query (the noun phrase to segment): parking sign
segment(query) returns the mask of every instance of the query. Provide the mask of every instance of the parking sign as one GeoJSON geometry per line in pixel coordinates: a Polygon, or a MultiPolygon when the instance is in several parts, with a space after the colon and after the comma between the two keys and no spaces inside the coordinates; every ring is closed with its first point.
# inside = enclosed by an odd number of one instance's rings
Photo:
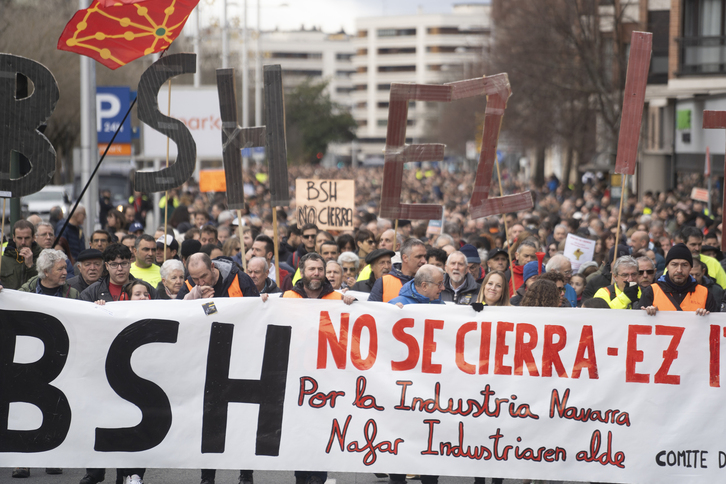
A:
{"type": "MultiPolygon", "coordinates": [[[[114,87],[102,86],[104,87],[97,87],[96,104],[98,143],[109,143],[118,128],[130,106],[131,94],[130,88],[126,86],[114,87]]],[[[131,126],[130,117],[129,115],[121,127],[113,143],[131,143],[131,126]]]]}

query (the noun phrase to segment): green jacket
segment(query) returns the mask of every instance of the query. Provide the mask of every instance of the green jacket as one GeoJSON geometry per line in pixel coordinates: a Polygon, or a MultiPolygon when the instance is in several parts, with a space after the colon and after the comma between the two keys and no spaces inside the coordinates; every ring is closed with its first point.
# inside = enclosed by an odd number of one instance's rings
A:
{"type": "MultiPolygon", "coordinates": [[[[66,282],[58,288],[59,290],[57,296],[66,298],[75,299],[80,299],[80,294],[78,290],[72,287],[66,282]]],[[[21,292],[39,293],[38,288],[39,280],[40,282],[39,276],[35,276],[32,278],[19,289],[21,292]]]]}
{"type": "Polygon", "coordinates": [[[30,279],[38,274],[35,262],[43,249],[37,243],[33,242],[31,248],[34,263],[32,267],[28,268],[25,264],[21,257],[18,256],[18,252],[14,242],[9,241],[2,258],[2,265],[0,268],[0,282],[4,288],[13,289],[18,289],[30,279]]]}

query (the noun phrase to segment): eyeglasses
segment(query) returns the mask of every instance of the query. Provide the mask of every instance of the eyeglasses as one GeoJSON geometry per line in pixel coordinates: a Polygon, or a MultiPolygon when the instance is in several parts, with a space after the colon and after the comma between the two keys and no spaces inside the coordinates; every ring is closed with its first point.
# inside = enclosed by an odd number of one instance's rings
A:
{"type": "Polygon", "coordinates": [[[309,234],[307,235],[302,235],[302,238],[305,239],[313,239],[317,236],[313,234],[309,234]]]}
{"type": "Polygon", "coordinates": [[[355,273],[356,269],[354,268],[343,268],[343,272],[346,272],[355,273]]]}
{"type": "Polygon", "coordinates": [[[372,239],[369,239],[365,241],[367,244],[371,245],[375,245],[376,243],[376,241],[372,239]]]}
{"type": "Polygon", "coordinates": [[[643,275],[647,273],[649,275],[653,275],[655,272],[655,270],[653,269],[649,270],[640,270],[637,272],[641,275],[643,275]]]}
{"type": "Polygon", "coordinates": [[[125,268],[130,266],[130,261],[124,261],[119,263],[113,262],[107,262],[108,266],[112,269],[116,269],[120,267],[125,268]]]}
{"type": "Polygon", "coordinates": [[[435,285],[441,288],[444,288],[444,282],[443,280],[437,283],[433,281],[424,281],[429,284],[435,285]]]}

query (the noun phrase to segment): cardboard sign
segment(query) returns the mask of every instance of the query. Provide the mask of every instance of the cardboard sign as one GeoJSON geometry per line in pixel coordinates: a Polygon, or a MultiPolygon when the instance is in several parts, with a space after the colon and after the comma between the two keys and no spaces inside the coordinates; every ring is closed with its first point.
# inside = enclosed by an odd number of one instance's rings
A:
{"type": "Polygon", "coordinates": [[[709,193],[707,189],[694,187],[692,190],[690,198],[697,201],[706,202],[706,204],[709,200],[709,193]]]}
{"type": "Polygon", "coordinates": [[[91,303],[7,290],[0,291],[0,459],[5,466],[126,468],[133,467],[336,471],[654,484],[711,483],[723,481],[725,415],[721,408],[726,391],[720,385],[724,320],[718,313],[702,318],[691,312],[662,312],[651,318],[642,311],[557,308],[489,307],[478,313],[468,306],[409,305],[401,309],[391,304],[272,298],[219,298],[190,301],[124,301],[98,306],[91,303]]]}
{"type": "Polygon", "coordinates": [[[224,170],[200,170],[199,175],[199,190],[204,193],[211,192],[224,193],[227,189],[227,188],[224,170]]]}
{"type": "Polygon", "coordinates": [[[566,240],[563,254],[570,260],[573,273],[577,272],[580,266],[586,262],[589,262],[593,260],[596,241],[580,237],[572,234],[568,234],[566,240]]]}
{"type": "Polygon", "coordinates": [[[296,179],[296,206],[298,228],[307,223],[314,223],[322,230],[346,230],[353,229],[353,218],[355,203],[355,180],[326,180],[296,179]]]}

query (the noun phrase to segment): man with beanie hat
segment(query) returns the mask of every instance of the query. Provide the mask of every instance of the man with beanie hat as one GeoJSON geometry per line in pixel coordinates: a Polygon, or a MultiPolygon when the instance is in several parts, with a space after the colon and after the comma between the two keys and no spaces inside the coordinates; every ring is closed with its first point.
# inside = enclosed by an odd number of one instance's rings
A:
{"type": "Polygon", "coordinates": [[[510,304],[514,306],[519,306],[527,288],[533,284],[537,278],[536,276],[545,272],[545,267],[538,264],[538,261],[531,261],[524,265],[523,272],[523,283],[517,290],[514,296],[510,297],[510,304]]]}
{"type": "Polygon", "coordinates": [[[466,256],[467,262],[467,270],[474,278],[477,283],[480,284],[484,277],[485,273],[481,266],[481,259],[477,250],[472,244],[465,244],[458,250],[466,256]]]}
{"type": "Polygon", "coordinates": [[[699,285],[690,274],[693,263],[693,258],[690,250],[685,244],[680,243],[673,246],[668,252],[666,260],[666,266],[667,272],[652,285],[643,289],[641,297],[636,306],[646,310],[648,315],[654,316],[658,310],[665,311],[695,311],[697,315],[707,315],[711,312],[716,312],[720,311],[719,302],[715,301],[705,286],[699,285]]]}

